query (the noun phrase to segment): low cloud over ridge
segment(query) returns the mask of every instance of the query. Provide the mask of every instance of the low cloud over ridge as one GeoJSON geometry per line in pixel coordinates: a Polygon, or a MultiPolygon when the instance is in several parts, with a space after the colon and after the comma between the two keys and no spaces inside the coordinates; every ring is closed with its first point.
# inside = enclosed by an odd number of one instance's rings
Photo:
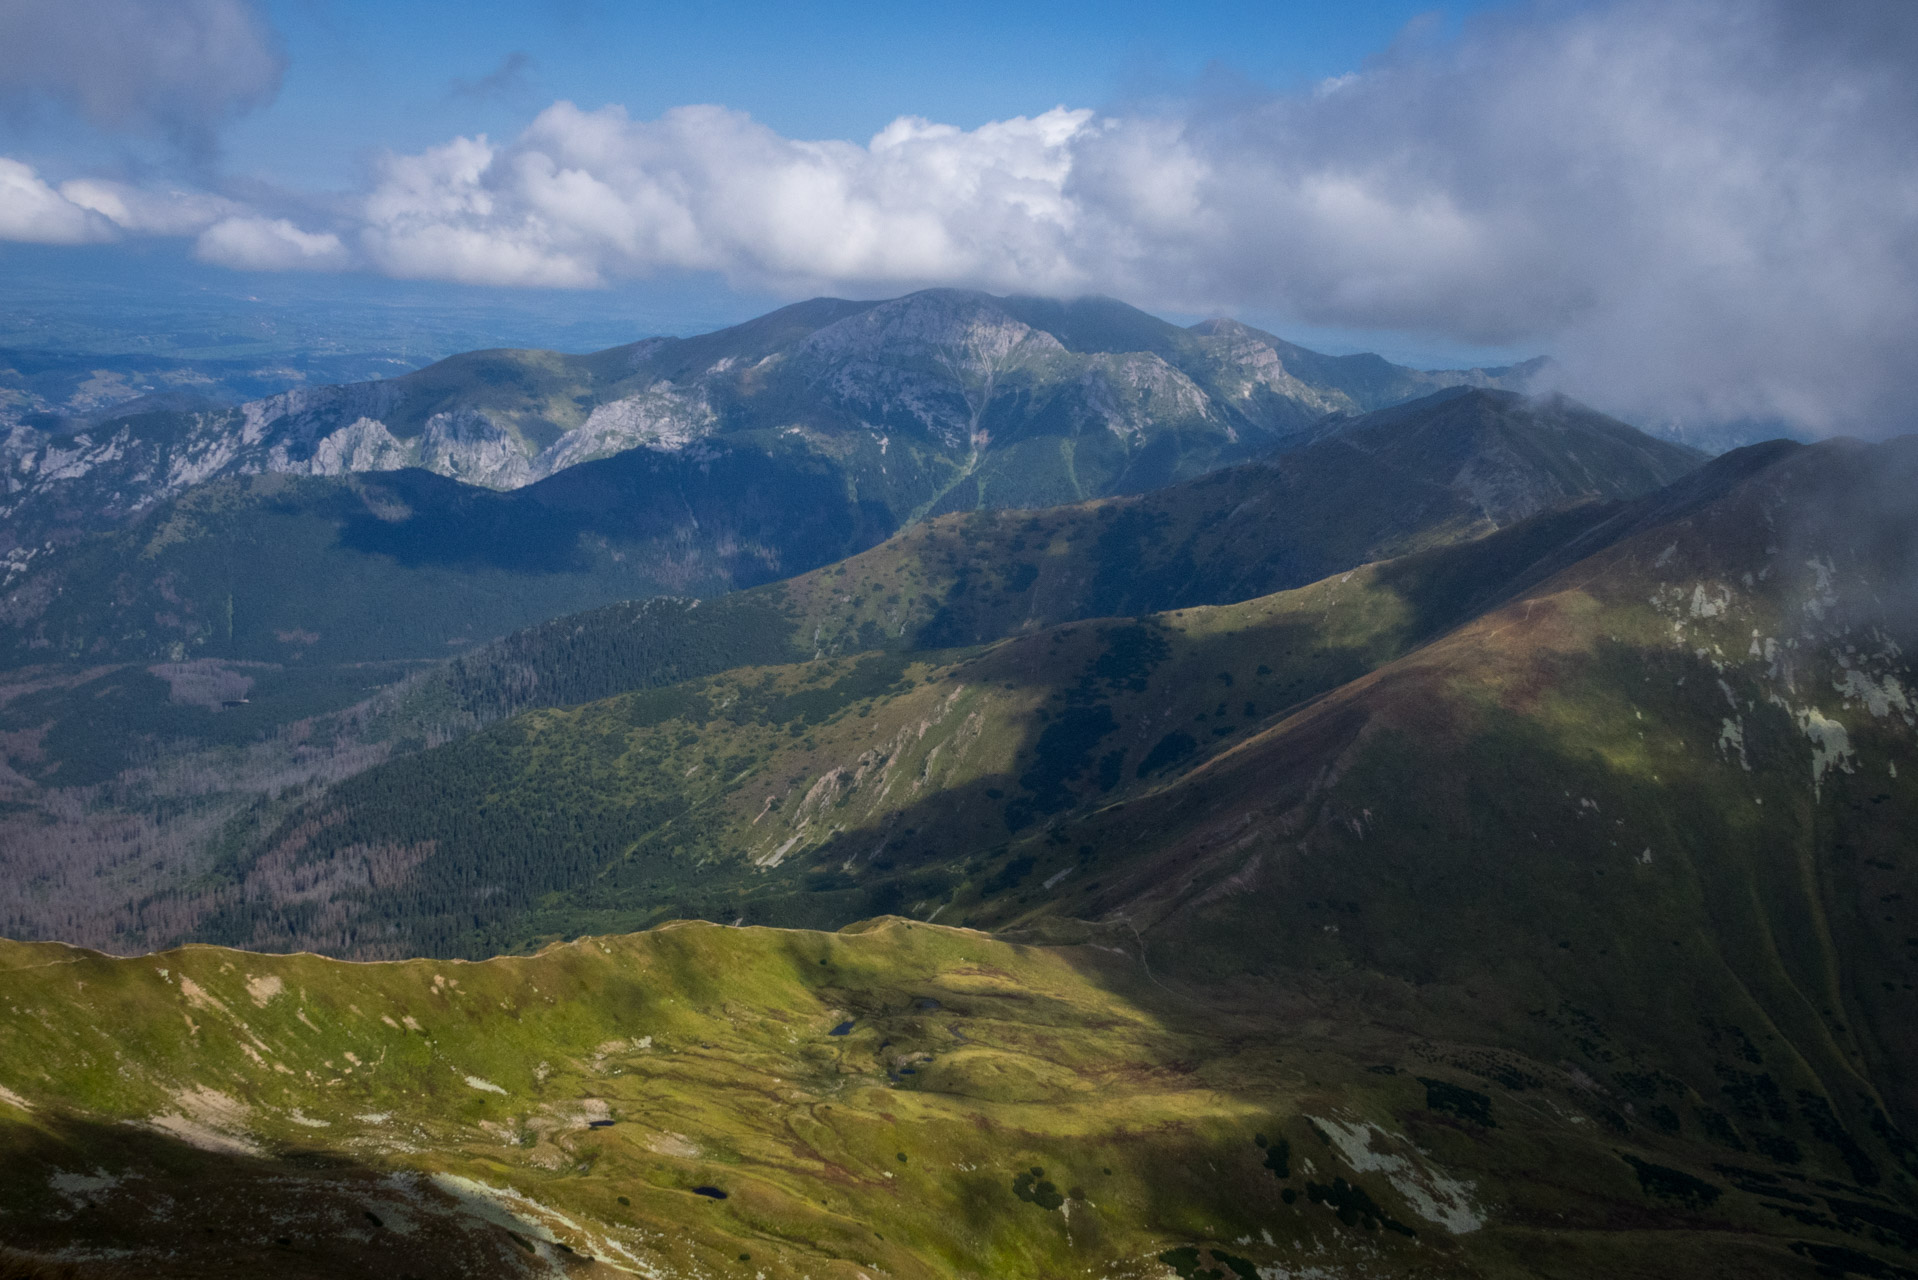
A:
{"type": "MultiPolygon", "coordinates": [[[[1172,110],[1110,115],[1063,109],[966,130],[903,117],[867,144],[793,141],[734,111],[690,106],[650,121],[558,102],[509,143],[474,137],[386,160],[351,218],[322,229],[233,211],[202,222],[200,255],[235,265],[340,268],[485,284],[584,287],[671,270],[711,271],[752,290],[877,294],[937,283],[1055,294],[1105,292],[1159,310],[1280,312],[1312,324],[1552,347],[1572,388],[1643,420],[1782,419],[1814,433],[1912,429],[1906,386],[1918,364],[1918,171],[1908,157],[1918,118],[1918,7],[1899,0],[1841,0],[1815,8],[1784,0],[1621,0],[1599,5],[1542,4],[1483,16],[1456,41],[1422,44],[1414,37],[1365,70],[1300,94],[1191,99],[1172,110]]],[[[38,197],[39,222],[84,235],[38,197]]]]}

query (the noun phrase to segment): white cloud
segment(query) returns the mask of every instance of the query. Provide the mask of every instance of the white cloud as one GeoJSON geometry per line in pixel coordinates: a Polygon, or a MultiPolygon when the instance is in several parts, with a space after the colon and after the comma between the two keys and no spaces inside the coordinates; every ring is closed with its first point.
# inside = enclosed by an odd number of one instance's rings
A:
{"type": "MultiPolygon", "coordinates": [[[[172,236],[190,235],[246,212],[241,205],[223,197],[178,188],[150,189],[107,180],[76,179],[61,183],[57,189],[40,177],[32,166],[0,156],[0,240],[71,245],[116,240],[124,233],[172,236]]],[[[328,236],[335,256],[343,253],[336,237],[328,236]]]]}
{"type": "Polygon", "coordinates": [[[242,206],[224,197],[173,188],[161,190],[141,188],[120,182],[95,179],[74,179],[60,184],[59,194],[77,207],[99,213],[125,232],[177,237],[196,233],[220,219],[244,212],[242,206]]]}
{"type": "Polygon", "coordinates": [[[72,202],[39,178],[33,167],[0,156],[0,240],[72,245],[114,239],[114,226],[98,213],[72,202]]]}
{"type": "Polygon", "coordinates": [[[828,284],[886,287],[960,279],[991,286],[1070,289],[1087,285],[1063,244],[1076,214],[1062,189],[1071,167],[1070,141],[1092,126],[1090,112],[1059,109],[1036,118],[996,122],[970,132],[909,117],[897,120],[868,145],[788,140],[741,114],[714,107],[682,107],[655,121],[633,121],[617,106],[588,113],[564,101],[544,111],[521,137],[503,148],[483,138],[460,139],[419,155],[389,157],[365,209],[364,249],[372,263],[395,275],[426,275],[477,283],[575,286],[664,269],[715,270],[743,283],[800,289],[828,284]]]}
{"type": "Polygon", "coordinates": [[[339,237],[331,232],[309,233],[287,220],[252,216],[231,216],[214,223],[199,235],[195,245],[195,256],[209,263],[240,270],[341,270],[352,262],[339,237]]]}
{"type": "Polygon", "coordinates": [[[1813,9],[1784,0],[1620,0],[1606,5],[1547,5],[1483,16],[1454,44],[1411,39],[1375,65],[1297,95],[1189,104],[1170,114],[1109,119],[1063,109],[967,131],[903,117],[867,144],[791,141],[733,111],[693,106],[649,122],[557,103],[508,145],[464,138],[420,155],[390,157],[366,206],[361,247],[381,271],[494,284],[585,285],[667,269],[714,270],[750,288],[874,293],[936,283],[1055,293],[1100,290],[1163,309],[1284,311],[1315,325],[1407,331],[1469,342],[1555,346],[1577,388],[1643,415],[1683,418],[1783,417],[1811,430],[1884,430],[1900,416],[1918,350],[1918,176],[1908,153],[1918,122],[1918,7],[1896,0],[1843,0],[1813,9]]]}
{"type": "Polygon", "coordinates": [[[53,103],[102,129],[160,135],[198,152],[209,149],[215,127],[224,119],[269,101],[276,92],[286,63],[255,0],[10,0],[0,6],[0,100],[18,110],[53,103]]]}
{"type": "Polygon", "coordinates": [[[1781,0],[1630,1],[1484,16],[1458,45],[1417,51],[1372,67],[1328,96],[1191,110],[1135,154],[1114,157],[1112,134],[1075,156],[1073,194],[1115,235],[1108,278],[1166,305],[1283,308],[1311,323],[1415,331],[1475,342],[1552,344],[1577,390],[1643,419],[1783,418],[1812,431],[1884,432],[1918,425],[1906,403],[1918,355],[1918,176],[1908,142],[1918,129],[1918,7],[1892,0],[1845,0],[1813,8],[1781,0]],[[1209,234],[1134,236],[1143,191],[1160,204],[1175,166],[1209,234]]]}
{"type": "Polygon", "coordinates": [[[1477,17],[1456,41],[1408,37],[1372,65],[1294,94],[1191,101],[1159,113],[1106,117],[1064,108],[966,130],[904,116],[867,143],[796,141],[722,107],[683,107],[652,121],[558,102],[511,141],[472,137],[383,161],[372,187],[330,231],[309,231],[259,214],[68,183],[64,202],[25,170],[11,225],[60,228],[75,238],[102,233],[88,210],[130,229],[197,228],[203,258],[250,267],[338,269],[356,262],[391,275],[498,285],[588,287],[663,271],[713,271],[751,290],[877,295],[935,283],[1062,295],[1098,291],[1167,311],[1255,310],[1315,325],[1554,349],[1574,391],[1642,419],[1784,418],[1808,430],[1877,433],[1916,425],[1906,405],[1918,360],[1918,75],[1918,7],[1907,0],[1611,0],[1575,5],[1544,1],[1477,17]]]}

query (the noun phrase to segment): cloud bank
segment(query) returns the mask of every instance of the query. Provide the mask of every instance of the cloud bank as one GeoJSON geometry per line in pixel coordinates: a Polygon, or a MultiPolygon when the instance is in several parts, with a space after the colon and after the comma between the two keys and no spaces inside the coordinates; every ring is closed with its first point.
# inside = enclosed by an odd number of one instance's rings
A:
{"type": "Polygon", "coordinates": [[[111,220],[67,198],[43,181],[30,166],[0,156],[0,239],[19,242],[75,245],[115,238],[118,229],[111,220]]]}
{"type": "Polygon", "coordinates": [[[678,108],[656,121],[633,121],[617,106],[589,113],[563,101],[543,112],[520,138],[501,148],[483,138],[461,139],[420,155],[389,157],[365,206],[361,246],[382,271],[490,284],[578,286],[665,269],[718,271],[740,284],[796,291],[827,287],[879,289],[938,282],[1045,291],[1084,290],[1092,280],[1068,232],[1079,216],[1070,190],[1077,145],[1095,128],[1090,111],[1055,110],[1040,117],[992,123],[970,132],[913,118],[899,119],[867,145],[788,140],[741,114],[714,107],[678,108]]]}
{"type": "MultiPolygon", "coordinates": [[[[881,294],[934,283],[1052,294],[1103,292],[1167,311],[1276,311],[1313,325],[1396,330],[1466,342],[1550,346],[1574,389],[1646,421],[1785,420],[1811,432],[1912,429],[1909,386],[1918,363],[1918,94],[1918,8],[1904,0],[1616,0],[1598,5],[1543,4],[1484,16],[1453,42],[1406,41],[1371,66],[1302,94],[1191,99],[1170,109],[1107,115],[1068,108],[965,130],[904,116],[866,144],[793,140],[721,107],[685,107],[650,121],[558,102],[510,142],[463,137],[418,154],[389,156],[341,223],[309,230],[259,211],[207,213],[196,229],[203,258],[253,267],[367,268],[393,275],[484,284],[588,287],[663,271],[711,271],[752,290],[881,294]]],[[[100,229],[47,203],[47,187],[30,172],[0,179],[0,235],[17,222],[82,240],[100,229]]],[[[82,214],[128,223],[68,184],[59,192],[82,214]]]]}
{"type": "Polygon", "coordinates": [[[199,154],[209,150],[221,122],[265,103],[277,92],[285,63],[258,4],[251,0],[12,0],[0,5],[0,104],[18,114],[53,104],[104,130],[157,135],[199,154]]]}
{"type": "Polygon", "coordinates": [[[329,232],[306,232],[287,219],[242,215],[221,218],[205,228],[197,238],[195,253],[201,260],[240,270],[339,270],[351,265],[351,257],[337,235],[329,232]]]}

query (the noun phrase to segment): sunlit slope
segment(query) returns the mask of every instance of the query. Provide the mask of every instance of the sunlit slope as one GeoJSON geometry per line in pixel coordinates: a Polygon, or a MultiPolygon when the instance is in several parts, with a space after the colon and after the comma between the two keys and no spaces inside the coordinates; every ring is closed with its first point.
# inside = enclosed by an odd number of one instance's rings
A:
{"type": "Polygon", "coordinates": [[[1418,614],[1416,600],[1470,600],[1469,578],[1427,594],[1432,566],[1462,563],[1470,548],[1436,551],[1244,605],[1047,630],[944,666],[881,655],[728,677],[523,719],[417,762],[418,776],[379,772],[387,795],[342,788],[251,869],[260,907],[226,922],[242,940],[309,939],[366,952],[421,943],[449,949],[639,921],[665,904],[718,919],[842,919],[880,909],[1068,938],[1078,919],[1141,941],[1157,975],[1200,991],[1276,989],[1321,1012],[1357,1001],[1408,1036],[1498,1045],[1576,1073],[1615,1139],[1681,1144],[1683,1167],[1718,1190],[1769,1187],[1784,1222],[1849,1224],[1863,1242],[1902,1246],[1918,1162],[1915,1084],[1910,835],[1918,807],[1911,685],[1914,445],[1754,450],[1552,551],[1568,567],[1419,648],[1460,618],[1418,614]],[[520,861],[473,857],[520,831],[520,861]],[[269,911],[267,887],[299,907],[269,911]]]}
{"type": "Polygon", "coordinates": [[[525,717],[418,759],[474,763],[397,786],[387,804],[312,811],[241,877],[285,904],[229,923],[378,954],[422,937],[374,905],[410,900],[452,946],[512,927],[564,933],[700,897],[720,919],[809,903],[835,916],[891,884],[902,918],[839,935],[689,924],[494,961],[364,965],[202,948],[118,962],[49,946],[0,948],[1,1203],[8,1245],[44,1252],[104,1239],[134,1274],[510,1274],[522,1265],[614,1266],[657,1275],[1198,1276],[1895,1276],[1918,1270],[1912,973],[1913,673],[1918,447],[1901,442],[1750,450],[1595,523],[1558,516],[1238,605],[1052,627],[960,655],[861,654],[727,674],[525,717]],[[471,859],[477,839],[520,825],[543,860],[592,872],[487,917],[520,886],[471,859]],[[469,820],[422,838],[402,824],[433,812],[469,820]],[[954,917],[1003,929],[999,939],[943,926],[954,917]]]}
{"type": "MultiPolygon", "coordinates": [[[[533,712],[345,781],[284,819],[223,871],[233,879],[199,937],[258,947],[307,947],[339,955],[483,954],[582,931],[622,931],[678,916],[829,927],[894,910],[963,921],[976,901],[999,906],[1089,866],[1094,851],[1060,845],[1059,822],[1158,788],[1201,760],[1250,738],[1291,707],[1344,685],[1471,613],[1596,519],[1583,509],[1241,604],[1043,629],[982,650],[861,654],[731,672],[566,708],[533,712]]],[[[714,605],[687,614],[711,629],[714,605]]]]}
{"type": "Polygon", "coordinates": [[[516,634],[451,666],[440,684],[461,707],[496,714],[529,705],[564,705],[752,663],[767,664],[877,650],[911,651],[984,643],[1072,620],[1156,612],[1182,605],[1230,603],[1305,584],[1376,559],[1480,536],[1495,527],[1456,495],[1379,465],[1343,445],[1331,444],[1136,497],[1029,512],[995,512],[941,517],[905,530],[871,550],[784,582],[716,599],[639,601],[560,618],[516,634]]]}
{"type": "MultiPolygon", "coordinates": [[[[1769,1186],[1783,1218],[1822,1223],[1854,1211],[1834,1202],[1872,1190],[1909,1210],[1918,1169],[1918,1062],[1913,831],[1918,830],[1912,665],[1918,448],[1908,439],[1870,448],[1841,442],[1788,453],[1714,500],[1658,520],[1515,601],[1356,681],[1193,771],[1161,793],[1060,826],[1060,848],[1093,848],[1101,890],[1061,902],[1004,903],[981,919],[1061,910],[1136,927],[1160,971],[1204,984],[1273,981],[1304,992],[1384,992],[1410,1026],[1499,1043],[1581,1072],[1615,1116],[1615,1132],[1705,1139],[1718,1153],[1693,1171],[1720,1186],[1769,1186]]],[[[1918,1248],[1910,1218],[1859,1230],[1877,1243],[1918,1248]]]]}
{"type": "Polygon", "coordinates": [[[454,666],[446,692],[457,704],[490,716],[532,705],[561,705],[737,666],[876,649],[922,649],[988,642],[1056,623],[1239,601],[1307,584],[1365,563],[1469,539],[1566,503],[1642,497],[1690,472],[1703,457],[1561,399],[1535,402],[1506,392],[1461,389],[1343,422],[1318,440],[1269,458],[1140,495],[1033,511],[983,511],[928,520],[857,556],[778,585],[704,603],[697,618],[685,601],[618,605],[527,630],[454,666]]]}
{"type": "Polygon", "coordinates": [[[1835,1193],[1803,1179],[1732,1189],[1685,1172],[1714,1158],[1702,1138],[1609,1127],[1614,1103],[1578,1070],[1472,1042],[1407,1035],[1393,984],[1374,983],[1366,1001],[1258,999],[1164,989],[1116,936],[1095,946],[1023,948],[960,931],[891,919],[842,935],[682,925],[638,936],[586,939],[524,959],[372,965],[198,948],[121,961],[57,948],[0,948],[0,1230],[15,1262],[33,1258],[72,1276],[586,1275],[1036,1278],[1054,1276],[1812,1276],[1819,1265],[1868,1263],[1860,1225],[1907,1222],[1888,1196],[1846,1191],[1843,1223],[1781,1220],[1766,1198],[1824,1217],[1835,1193]]]}
{"type": "MultiPolygon", "coordinates": [[[[232,894],[209,860],[269,836],[288,810],[335,780],[530,707],[567,705],[747,666],[988,642],[1072,620],[1245,600],[1401,553],[1479,538],[1530,504],[1648,491],[1696,457],[1585,411],[1487,393],[1462,393],[1405,407],[1384,430],[1351,419],[1366,448],[1339,437],[1148,494],[1043,511],[940,517],[904,531],[869,552],[783,584],[724,594],[720,589],[831,559],[874,536],[834,484],[738,470],[736,457],[706,457],[689,471],[653,471],[642,453],[586,464],[513,494],[490,493],[417,472],[340,479],[271,475],[199,487],[134,531],[107,536],[14,587],[16,656],[96,662],[25,671],[0,688],[0,743],[12,774],[0,779],[0,841],[18,850],[17,879],[0,889],[0,930],[134,950],[175,943],[232,894]],[[714,589],[706,600],[656,597],[557,618],[443,664],[493,631],[599,598],[714,589]],[[1463,446],[1437,462],[1427,456],[1434,438],[1463,446]],[[408,684],[370,696],[411,671],[408,684]]],[[[1607,512],[1587,501],[1511,545],[1537,547],[1599,525],[1607,512]]],[[[1436,577],[1422,590],[1458,618],[1469,600],[1436,577]]],[[[846,903],[821,920],[855,919],[846,903]]]]}

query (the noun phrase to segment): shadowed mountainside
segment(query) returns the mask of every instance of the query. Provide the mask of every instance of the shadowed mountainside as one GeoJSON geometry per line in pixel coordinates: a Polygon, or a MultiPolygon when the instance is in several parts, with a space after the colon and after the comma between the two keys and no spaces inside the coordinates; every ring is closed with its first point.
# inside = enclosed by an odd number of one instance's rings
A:
{"type": "Polygon", "coordinates": [[[279,1251],[371,1249],[414,1213],[501,1263],[696,1275],[1281,1276],[1902,1276],[1918,1270],[1918,1128],[1909,839],[1918,809],[1911,647],[1918,639],[1918,440],[1750,448],[1628,503],[1588,503],[1243,602],[1044,626],[960,651],[867,650],[726,671],[515,718],[345,781],[227,869],[236,890],[210,928],[259,945],[470,953],[696,912],[712,919],[832,924],[889,909],[895,917],[834,933],[689,924],[554,945],[531,957],[367,965],[199,948],[121,961],[48,945],[0,947],[0,1205],[41,1257],[85,1239],[95,1212],[156,1231],[145,1265],[242,1273],[279,1251]],[[256,1211],[220,1240],[200,1215],[249,1173],[256,1211]],[[206,1178],[207,1208],[157,1199],[167,1177],[206,1178]]]}
{"type": "MultiPolygon", "coordinates": [[[[737,520],[727,503],[757,482],[716,464],[687,476],[646,472],[643,452],[586,465],[514,494],[489,494],[417,472],[336,480],[275,476],[202,488],[138,529],[97,545],[90,580],[64,583],[37,623],[14,636],[102,664],[21,670],[0,693],[0,727],[10,768],[0,825],[21,859],[20,889],[0,914],[8,930],[123,947],[180,939],[225,880],[206,880],[209,861],[267,832],[314,788],[527,707],[575,703],[723,671],[872,649],[915,650],[985,642],[1075,619],[1248,599],[1392,555],[1484,536],[1523,494],[1533,507],[1563,498],[1567,468],[1582,465],[1592,493],[1644,493],[1694,464],[1695,454],[1657,443],[1609,454],[1559,427],[1565,405],[1539,405],[1540,441],[1530,450],[1498,446],[1431,482],[1422,478],[1425,414],[1522,433],[1525,405],[1496,392],[1433,399],[1358,449],[1341,436],[1149,494],[1039,512],[985,512],[934,518],[850,560],[786,582],[706,600],[654,599],[556,619],[428,673],[427,658],[595,591],[643,591],[702,570],[696,538],[731,543],[735,581],[771,571],[758,551],[779,538],[817,558],[858,530],[858,513],[834,508],[835,492],[765,483],[737,520]],[[1486,511],[1460,473],[1495,480],[1505,505],[1486,511]],[[641,482],[670,490],[670,501],[634,497],[641,482]]],[[[1496,546],[1539,548],[1601,518],[1590,504],[1551,515],[1535,534],[1496,546]]]]}
{"type": "MultiPolygon", "coordinates": [[[[334,662],[433,658],[553,616],[605,602],[663,594],[712,595],[796,574],[870,548],[900,527],[895,507],[859,496],[831,464],[784,437],[754,450],[723,443],[690,455],[636,448],[503,495],[415,471],[337,478],[264,475],[212,482],[159,507],[134,526],[10,567],[0,605],[0,660],[10,663],[220,660],[334,662]]],[[[1577,497],[1637,497],[1694,467],[1703,457],[1560,399],[1533,402],[1507,392],[1464,390],[1339,423],[1313,444],[1075,517],[1122,522],[1099,530],[1099,564],[1070,568],[1100,577],[1074,615],[1244,598],[1427,543],[1464,537],[1577,497]],[[1120,562],[1145,553],[1158,576],[1137,582],[1120,562]]],[[[1012,516],[982,512],[972,530],[1011,527],[1012,516]]]]}
{"type": "Polygon", "coordinates": [[[1784,1168],[1819,1164],[1861,1186],[1899,1185],[1915,1112],[1906,848],[1914,804],[1912,676],[1914,525],[1902,483],[1918,478],[1918,446],[1909,441],[1753,450],[1574,534],[1591,551],[1555,573],[1528,526],[1244,604],[1048,629],[968,655],[870,655],[724,675],[565,711],[540,712],[341,784],[317,809],[288,819],[252,871],[262,889],[222,936],[264,945],[489,949],[519,937],[646,923],[649,911],[829,924],[880,909],[1032,930],[1074,919],[1139,931],[1157,972],[1217,986],[1255,975],[1277,982],[1387,981],[1452,1027],[1603,1078],[1628,1071],[1665,1084],[1609,1088],[1784,1168]],[[1506,602],[1467,620],[1428,606],[1474,595],[1506,602]]]}
{"type": "Polygon", "coordinates": [[[1075,946],[1017,946],[972,932],[891,919],[833,934],[683,924],[631,937],[586,939],[523,959],[371,965],[195,948],[125,961],[54,947],[0,949],[0,1204],[12,1248],[40,1258],[107,1259],[151,1276],[521,1275],[1031,1277],[1088,1272],[1133,1280],[1272,1275],[1807,1277],[1838,1271],[1896,1276],[1913,1227],[1908,1196],[1749,1154],[1734,1154],[1692,1127],[1669,1133],[1580,1069],[1467,1038],[1420,1035],[1433,1023],[1389,984],[1251,992],[1161,985],[1120,935],[1075,946]]]}
{"type": "Polygon", "coordinates": [[[1312,444],[1147,494],[1034,512],[977,512],[927,520],[863,554],[781,584],[703,602],[698,617],[687,602],[624,603],[531,628],[454,664],[445,677],[458,703],[489,715],[539,705],[562,705],[745,664],[881,649],[927,649],[981,643],[1075,619],[1136,615],[1192,605],[1232,603],[1310,583],[1365,563],[1476,538],[1523,517],[1586,500],[1640,498],[1692,471],[1703,457],[1561,400],[1538,403],[1499,392],[1445,392],[1397,410],[1344,422],[1312,444]],[[729,639],[702,667],[692,635],[729,639]]]}

